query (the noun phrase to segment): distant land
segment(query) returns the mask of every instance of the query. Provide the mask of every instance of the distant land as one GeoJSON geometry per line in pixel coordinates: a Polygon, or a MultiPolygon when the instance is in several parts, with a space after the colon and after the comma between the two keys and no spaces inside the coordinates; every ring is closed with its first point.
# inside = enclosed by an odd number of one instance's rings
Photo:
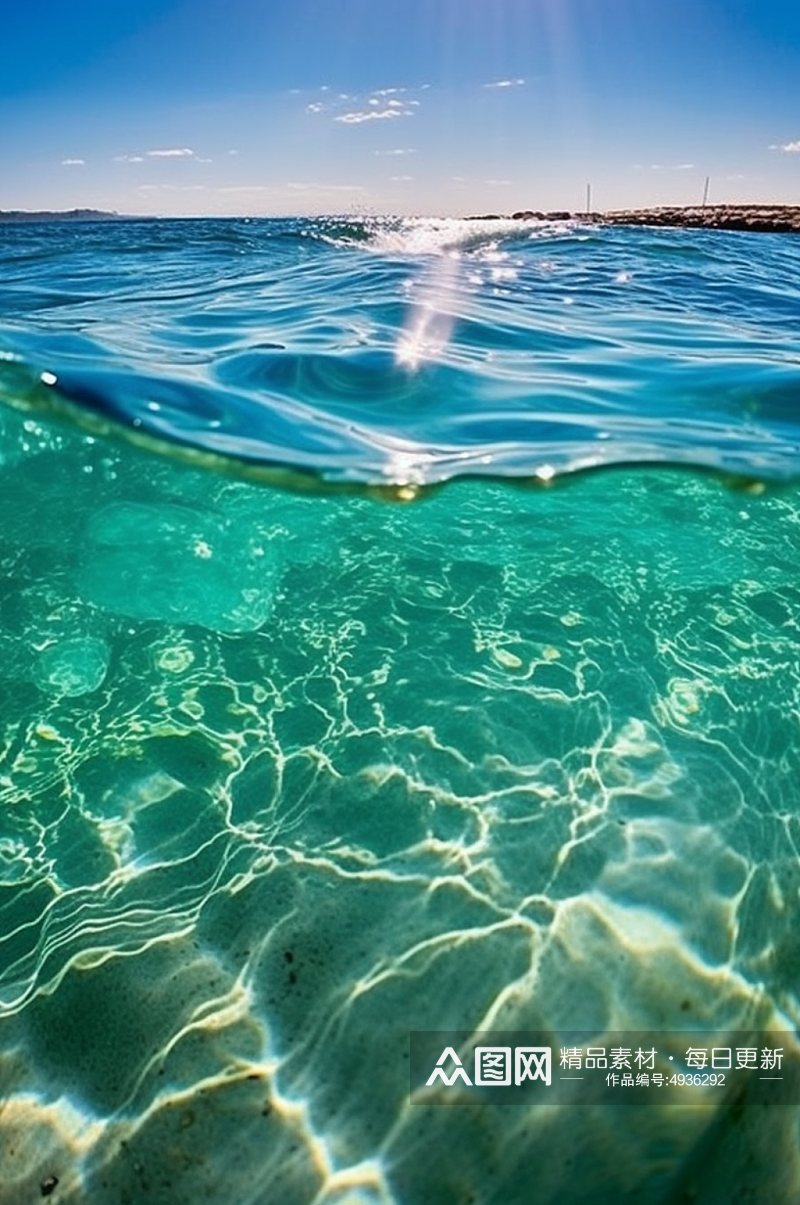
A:
{"type": "MultiPolygon", "coordinates": [[[[509,214],[492,213],[469,215],[468,220],[494,220],[507,219],[553,221],[576,220],[611,225],[659,226],[769,232],[800,232],[800,206],[767,204],[759,205],[724,205],[670,206],[600,212],[519,210],[509,214]]],[[[69,222],[143,220],[155,220],[149,215],[127,215],[94,209],[82,208],[65,211],[48,211],[0,210],[0,222],[64,221],[69,222]]]]}
{"type": "Polygon", "coordinates": [[[667,226],[676,226],[744,231],[779,232],[800,232],[800,206],[776,205],[720,205],[672,207],[661,207],[653,209],[614,211],[603,214],[601,220],[608,224],[667,226]]]}
{"type": "MultiPolygon", "coordinates": [[[[598,212],[562,211],[541,212],[523,209],[507,216],[519,220],[579,220],[611,225],[661,226],[767,232],[800,232],[800,206],[776,205],[724,205],[665,207],[598,212]]],[[[479,215],[496,218],[504,215],[479,215]]]]}
{"type": "Polygon", "coordinates": [[[0,210],[0,222],[17,222],[40,221],[91,221],[120,220],[121,216],[117,213],[90,209],[74,209],[66,211],[40,211],[0,210]]]}

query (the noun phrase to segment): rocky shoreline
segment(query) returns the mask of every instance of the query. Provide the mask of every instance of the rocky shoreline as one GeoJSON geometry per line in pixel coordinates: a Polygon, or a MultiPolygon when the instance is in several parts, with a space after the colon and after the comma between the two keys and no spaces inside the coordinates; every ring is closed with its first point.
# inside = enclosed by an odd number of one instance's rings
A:
{"type": "Polygon", "coordinates": [[[520,220],[583,220],[607,225],[680,227],[769,232],[800,232],[800,206],[774,205],[707,205],[701,206],[667,207],[611,211],[603,213],[558,211],[544,212],[525,210],[515,212],[509,217],[520,220]]]}

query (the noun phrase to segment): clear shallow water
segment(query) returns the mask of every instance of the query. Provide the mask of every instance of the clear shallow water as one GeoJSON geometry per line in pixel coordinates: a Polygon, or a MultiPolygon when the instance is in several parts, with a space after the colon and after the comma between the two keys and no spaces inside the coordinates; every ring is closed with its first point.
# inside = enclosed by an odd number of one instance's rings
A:
{"type": "Polygon", "coordinates": [[[798,904],[800,657],[795,402],[800,371],[795,243],[771,236],[416,223],[364,225],[205,222],[2,228],[3,266],[0,594],[0,1169],[9,1202],[36,1200],[47,1175],[58,1176],[57,1200],[369,1203],[488,1202],[568,1201],[797,1200],[797,1110],[759,1110],[725,1095],[716,1110],[544,1110],[438,1109],[408,1104],[408,1033],[416,1029],[759,1030],[796,1027],[800,1010],[798,904]],[[243,465],[191,464],[190,446],[268,461],[267,483],[250,481],[243,465]],[[407,505],[374,498],[374,483],[407,486],[472,473],[407,505]],[[630,464],[642,458],[724,468],[752,481],[745,489],[687,467],[630,464]],[[600,458],[621,467],[543,488],[550,475],[600,458]],[[292,471],[301,492],[275,488],[276,464],[292,471]],[[425,339],[396,357],[426,313],[425,339]],[[169,435],[161,456],[138,439],[169,435]],[[490,476],[515,471],[537,488],[490,476]],[[323,488],[315,472],[354,489],[323,488]],[[758,488],[767,470],[785,483],[758,488]]]}

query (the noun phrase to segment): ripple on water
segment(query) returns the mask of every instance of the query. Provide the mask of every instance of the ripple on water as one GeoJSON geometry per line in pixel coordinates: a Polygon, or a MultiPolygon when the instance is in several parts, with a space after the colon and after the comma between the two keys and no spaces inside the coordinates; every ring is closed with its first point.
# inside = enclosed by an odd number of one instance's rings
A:
{"type": "MultiPolygon", "coordinates": [[[[307,392],[320,426],[383,470],[446,449],[456,474],[478,461],[494,428],[514,437],[514,449],[488,466],[531,468],[533,423],[573,423],[577,377],[587,375],[581,425],[609,433],[616,454],[633,446],[696,460],[702,437],[726,461],[716,404],[703,405],[703,358],[732,352],[707,391],[725,390],[735,443],[753,472],[767,446],[782,465],[792,429],[749,424],[736,408],[737,332],[747,320],[751,372],[790,354],[796,337],[777,310],[772,331],[755,301],[719,314],[699,263],[726,288],[743,288],[741,258],[713,254],[706,236],[600,233],[579,244],[574,230],[419,228],[340,224],[315,239],[303,224],[214,223],[120,226],[47,251],[22,290],[10,340],[25,360],[4,362],[0,529],[0,1074],[4,1096],[0,1180],[23,1202],[55,1178],[68,1205],[137,1196],[175,1205],[185,1199],[416,1205],[472,1199],[556,1202],[731,1198],[732,1191],[794,1205],[799,1170],[795,1114],[721,1096],[702,1124],[684,1109],[627,1110],[625,1125],[594,1110],[471,1110],[409,1104],[409,1030],[697,1029],[718,1035],[800,1024],[798,827],[798,490],[733,492],[709,476],[652,468],[586,476],[568,488],[531,491],[488,480],[459,480],[412,506],[386,506],[363,494],[278,492],[15,409],[43,401],[33,368],[74,375],[83,390],[126,381],[125,405],[201,395],[198,426],[224,415],[229,388],[262,408],[263,369],[288,352],[269,389],[307,392]],[[127,247],[114,272],[79,278],[113,238],[127,247]],[[182,327],[204,335],[161,369],[166,348],[182,327]],[[404,333],[417,339],[418,366],[393,362],[393,344],[404,333]],[[652,303],[655,313],[625,335],[624,313],[652,303]],[[523,381],[548,406],[520,411],[523,381]],[[420,298],[386,305],[386,281],[420,298]],[[577,315],[562,337],[554,305],[577,315]],[[161,393],[137,396],[136,383],[157,380],[161,393]],[[334,339],[350,350],[329,372],[334,339]],[[416,405],[427,389],[435,429],[416,405]],[[696,340],[680,351],[691,311],[696,340]],[[309,244],[298,271],[297,239],[309,244]]],[[[278,411],[295,463],[306,463],[302,429],[278,411]]],[[[777,280],[791,292],[790,267],[765,243],[777,280]]]]}

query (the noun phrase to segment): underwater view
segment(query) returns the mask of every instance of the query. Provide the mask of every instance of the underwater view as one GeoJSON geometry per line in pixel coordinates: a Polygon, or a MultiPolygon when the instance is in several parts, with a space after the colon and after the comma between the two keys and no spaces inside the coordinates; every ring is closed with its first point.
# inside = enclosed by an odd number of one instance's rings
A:
{"type": "Polygon", "coordinates": [[[0,235],[0,1203],[22,1205],[48,1196],[61,1205],[507,1205],[796,1203],[800,1181],[800,1098],[775,1108],[737,1079],[669,1107],[545,1102],[515,1107],[414,1078],[411,1034],[537,1033],[564,1047],[577,1030],[604,1048],[609,1034],[702,1034],[715,1047],[780,1045],[787,1061],[800,1055],[800,247],[794,235],[615,227],[586,222],[345,218],[4,223],[0,235]]]}

